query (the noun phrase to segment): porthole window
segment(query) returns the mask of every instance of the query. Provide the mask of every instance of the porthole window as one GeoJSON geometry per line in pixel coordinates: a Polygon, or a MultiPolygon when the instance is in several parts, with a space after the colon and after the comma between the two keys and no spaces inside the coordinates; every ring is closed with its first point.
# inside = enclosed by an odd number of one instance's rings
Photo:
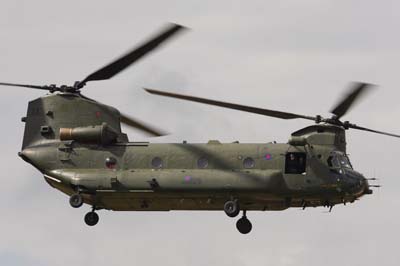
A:
{"type": "Polygon", "coordinates": [[[161,158],[159,157],[154,157],[151,162],[151,164],[153,168],[157,168],[158,169],[163,167],[163,162],[161,158]]]}
{"type": "Polygon", "coordinates": [[[255,164],[255,162],[253,158],[249,157],[248,157],[243,160],[243,164],[244,168],[250,169],[248,168],[254,168],[255,164]]]}
{"type": "Polygon", "coordinates": [[[197,162],[198,168],[205,169],[203,168],[207,168],[209,163],[207,158],[203,157],[199,158],[197,162]]]}
{"type": "Polygon", "coordinates": [[[115,169],[117,164],[117,160],[113,157],[108,157],[107,159],[106,157],[105,163],[106,167],[110,169],[115,169]]]}

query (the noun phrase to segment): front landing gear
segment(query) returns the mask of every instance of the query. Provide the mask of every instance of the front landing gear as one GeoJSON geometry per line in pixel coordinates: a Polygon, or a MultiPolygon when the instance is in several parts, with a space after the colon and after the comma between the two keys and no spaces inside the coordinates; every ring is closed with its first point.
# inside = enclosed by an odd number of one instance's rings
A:
{"type": "Polygon", "coordinates": [[[93,226],[97,224],[99,220],[99,216],[98,215],[95,211],[95,207],[94,206],[92,211],[87,213],[84,218],[85,223],[89,226],[93,226]]]}
{"type": "Polygon", "coordinates": [[[224,212],[225,212],[227,216],[232,217],[232,218],[237,216],[240,212],[240,207],[238,201],[239,200],[228,200],[224,205],[224,212]]]}
{"type": "MultiPolygon", "coordinates": [[[[240,212],[240,208],[239,203],[237,199],[231,199],[224,204],[224,212],[225,212],[227,216],[232,217],[232,218],[238,216],[240,212]]],[[[243,210],[243,216],[237,221],[236,226],[239,232],[243,234],[249,234],[252,229],[252,225],[246,215],[246,210],[243,210]]]]}
{"type": "Polygon", "coordinates": [[[252,229],[252,225],[250,221],[248,219],[246,215],[246,211],[244,209],[242,218],[241,218],[237,221],[236,226],[239,232],[243,234],[248,234],[252,229]]]}

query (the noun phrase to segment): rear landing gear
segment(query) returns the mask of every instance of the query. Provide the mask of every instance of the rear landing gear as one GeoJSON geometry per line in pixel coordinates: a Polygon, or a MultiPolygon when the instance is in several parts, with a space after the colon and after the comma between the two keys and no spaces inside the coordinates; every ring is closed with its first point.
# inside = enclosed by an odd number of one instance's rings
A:
{"type": "MultiPolygon", "coordinates": [[[[99,221],[99,215],[94,211],[98,210],[94,204],[92,207],[92,211],[88,212],[84,217],[84,219],[85,223],[89,226],[93,226],[97,224],[99,221]]],[[[82,194],[79,191],[74,194],[71,195],[69,201],[70,205],[74,208],[78,208],[82,206],[84,202],[82,194]]]]}
{"type": "Polygon", "coordinates": [[[97,224],[99,220],[99,216],[98,215],[95,211],[95,207],[94,206],[92,211],[87,213],[84,218],[85,223],[89,226],[93,226],[97,224]]]}
{"type": "Polygon", "coordinates": [[[248,219],[246,215],[246,211],[244,209],[242,218],[241,218],[237,221],[236,226],[239,232],[243,234],[248,234],[252,229],[252,225],[250,221],[248,219]]]}
{"type": "Polygon", "coordinates": [[[69,201],[70,205],[74,208],[78,208],[82,206],[83,204],[83,198],[81,194],[77,193],[72,195],[71,194],[69,201]]]}

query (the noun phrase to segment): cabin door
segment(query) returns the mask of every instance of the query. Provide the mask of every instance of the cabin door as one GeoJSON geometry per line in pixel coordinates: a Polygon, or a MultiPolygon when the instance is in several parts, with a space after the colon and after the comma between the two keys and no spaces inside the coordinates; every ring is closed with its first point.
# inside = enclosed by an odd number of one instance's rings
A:
{"type": "Polygon", "coordinates": [[[286,183],[289,189],[298,190],[303,189],[305,182],[306,177],[307,161],[307,154],[304,152],[288,152],[285,156],[284,175],[286,183]]]}

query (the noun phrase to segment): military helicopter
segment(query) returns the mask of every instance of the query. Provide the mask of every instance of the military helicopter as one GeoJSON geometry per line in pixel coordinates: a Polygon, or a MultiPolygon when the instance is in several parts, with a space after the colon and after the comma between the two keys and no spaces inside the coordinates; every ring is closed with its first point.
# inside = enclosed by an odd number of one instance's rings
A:
{"type": "Polygon", "coordinates": [[[146,142],[130,142],[126,134],[121,131],[121,123],[144,131],[153,136],[162,136],[163,132],[145,123],[121,113],[116,109],[84,96],[81,91],[87,82],[111,78],[173,36],[185,28],[174,23],[142,45],[71,86],[44,86],[4,83],[0,85],[23,87],[50,91],[47,95],[29,102],[26,116],[21,119],[26,124],[20,157],[40,171],[49,185],[68,195],[70,205],[77,209],[85,203],[91,206],[91,211],[84,216],[86,225],[93,226],[100,220],[96,211],[101,209],[119,211],[223,210],[229,218],[244,213],[235,225],[240,233],[247,234],[252,230],[252,225],[247,216],[248,211],[276,211],[291,208],[302,208],[323,206],[332,209],[334,205],[352,203],[362,196],[373,192],[367,178],[353,169],[346,152],[345,129],[356,129],[395,137],[399,135],[368,129],[341,119],[353,104],[371,86],[366,83],[354,83],[349,94],[332,109],[333,117],[310,116],[252,107],[149,89],[148,93],[228,108],[284,119],[310,119],[316,123],[294,132],[287,143],[265,143],[243,144],[236,142],[223,144],[215,140],[202,144],[179,143],[163,144],[154,144],[146,142]]]}

